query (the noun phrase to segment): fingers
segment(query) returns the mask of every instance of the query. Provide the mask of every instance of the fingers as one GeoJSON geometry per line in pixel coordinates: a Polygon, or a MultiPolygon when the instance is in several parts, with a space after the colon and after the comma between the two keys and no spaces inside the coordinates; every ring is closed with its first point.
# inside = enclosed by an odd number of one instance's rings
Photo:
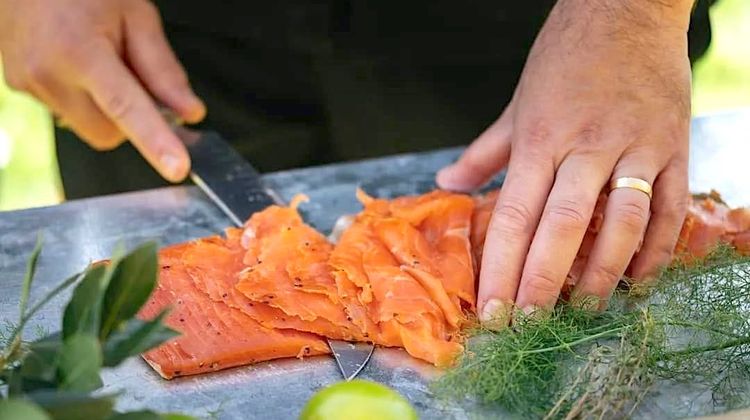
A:
{"type": "Polygon", "coordinates": [[[115,148],[125,141],[124,135],[101,111],[85,91],[75,88],[71,88],[55,81],[51,81],[45,85],[38,85],[34,86],[35,95],[41,100],[49,105],[55,114],[61,115],[61,123],[69,127],[89,145],[96,150],[102,151],[111,150],[115,148]]]}
{"type": "Polygon", "coordinates": [[[551,309],[557,301],[562,287],[580,247],[602,187],[608,177],[607,170],[614,163],[600,161],[607,158],[586,154],[570,156],[562,162],[558,170],[554,186],[549,196],[538,228],[528,254],[517,294],[516,303],[524,312],[530,313],[539,308],[551,309]]]}
{"type": "MultiPolygon", "coordinates": [[[[583,273],[572,294],[573,299],[582,299],[586,308],[603,310],[636,251],[643,237],[649,218],[650,199],[646,193],[632,188],[619,188],[611,191],[607,200],[603,224],[590,255],[583,273]],[[585,300],[592,298],[596,300],[585,300]]],[[[614,171],[612,179],[625,176],[643,179],[652,185],[658,168],[644,165],[645,159],[629,158],[625,157],[614,171]]]]}
{"type": "Polygon", "coordinates": [[[88,91],[97,105],[110,120],[128,137],[131,142],[148,161],[165,179],[175,182],[183,180],[189,171],[190,161],[185,147],[169,127],[144,89],[109,46],[103,44],[101,51],[91,52],[92,62],[85,65],[86,71],[81,82],[88,91]]]}
{"type": "Polygon", "coordinates": [[[656,274],[658,270],[671,262],[673,254],[687,210],[689,195],[688,186],[687,163],[678,161],[671,164],[659,175],[654,184],[654,192],[651,216],[642,246],[632,264],[630,275],[637,280],[643,280],[656,274]]]}
{"type": "Polygon", "coordinates": [[[554,168],[551,158],[541,158],[519,150],[511,160],[502,191],[494,210],[489,226],[482,259],[478,293],[479,313],[480,321],[489,328],[500,328],[508,323],[523,267],[524,261],[554,178],[554,168]]]}
{"type": "Polygon", "coordinates": [[[124,26],[127,41],[126,46],[126,54],[130,64],[150,92],[159,100],[176,112],[187,122],[198,122],[204,118],[206,110],[201,100],[195,95],[190,86],[185,71],[177,59],[166,39],[156,7],[149,2],[141,2],[139,7],[130,8],[130,13],[125,15],[124,26]]]}
{"type": "Polygon", "coordinates": [[[511,122],[511,113],[510,106],[504,113],[467,148],[457,162],[445,168],[438,172],[436,181],[440,188],[457,191],[469,191],[477,188],[486,182],[507,164],[510,156],[512,127],[511,122]]]}

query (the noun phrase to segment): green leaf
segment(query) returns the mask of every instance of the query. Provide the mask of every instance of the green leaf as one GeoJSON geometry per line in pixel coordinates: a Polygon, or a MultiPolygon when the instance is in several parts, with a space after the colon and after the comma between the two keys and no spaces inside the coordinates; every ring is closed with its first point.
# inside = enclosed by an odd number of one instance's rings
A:
{"type": "Polygon", "coordinates": [[[31,286],[36,271],[36,267],[42,247],[42,235],[39,234],[37,241],[29,259],[27,262],[27,269],[23,280],[20,301],[20,308],[19,321],[22,320],[25,314],[27,304],[30,293],[31,286]]]}
{"type": "Polygon", "coordinates": [[[119,413],[111,417],[109,420],[195,420],[195,417],[186,415],[173,413],[161,414],[147,410],[139,411],[119,413]]]}
{"type": "Polygon", "coordinates": [[[63,338],[67,338],[79,333],[98,335],[100,320],[100,307],[104,281],[107,267],[103,265],[97,265],[87,269],[81,281],[76,288],[71,299],[66,307],[63,318],[63,338]]]}
{"type": "Polygon", "coordinates": [[[93,335],[81,334],[77,334],[65,339],[61,350],[58,370],[58,374],[60,379],[60,389],[75,391],[92,391],[102,386],[102,382],[98,372],[102,366],[102,357],[100,344],[97,338],[93,335]]]}
{"type": "Polygon", "coordinates": [[[15,361],[18,356],[18,351],[21,345],[21,337],[25,322],[25,313],[30,293],[31,287],[36,270],[37,261],[41,251],[42,243],[41,235],[39,235],[35,246],[27,262],[27,269],[23,279],[19,307],[19,323],[10,333],[6,343],[7,347],[0,350],[0,368],[2,368],[7,364],[15,361]]]}
{"type": "Polygon", "coordinates": [[[53,419],[78,420],[103,420],[109,418],[112,414],[115,395],[92,396],[87,393],[58,391],[40,391],[28,395],[29,398],[41,406],[53,419]]]}
{"type": "Polygon", "coordinates": [[[82,272],[71,276],[62,282],[40,300],[25,314],[21,321],[19,328],[23,328],[25,325],[31,318],[40,309],[52,299],[60,293],[85,276],[86,272],[82,272]]]}
{"type": "Polygon", "coordinates": [[[123,329],[119,331],[115,331],[105,343],[103,351],[104,355],[104,366],[111,367],[117,366],[125,359],[131,356],[137,355],[157,346],[166,341],[178,335],[177,332],[163,325],[162,322],[169,310],[164,310],[156,317],[150,321],[144,321],[137,319],[132,319],[127,321],[123,329]]]}
{"type": "Polygon", "coordinates": [[[104,340],[125,321],[133,317],[148,299],[156,284],[158,270],[157,257],[157,243],[149,242],[140,246],[124,257],[114,269],[106,289],[102,311],[102,324],[99,337],[104,340]]]}
{"type": "Polygon", "coordinates": [[[119,413],[109,418],[109,420],[160,420],[164,419],[164,416],[149,410],[144,410],[140,411],[132,411],[128,413],[119,413]]]}
{"type": "Polygon", "coordinates": [[[9,346],[0,357],[0,365],[16,362],[20,358],[25,357],[18,352],[20,345],[20,336],[25,326],[32,317],[48,302],[53,298],[83,277],[85,273],[78,273],[62,282],[46,295],[29,310],[23,317],[19,325],[12,329],[8,343],[18,343],[13,347],[9,346]]]}
{"type": "Polygon", "coordinates": [[[26,420],[49,420],[50,418],[46,412],[31,402],[18,399],[9,399],[7,400],[0,400],[0,420],[17,420],[21,419],[26,420]]]}
{"type": "Polygon", "coordinates": [[[136,411],[123,413],[119,413],[109,418],[109,420],[161,420],[164,418],[157,413],[147,410],[143,410],[141,411],[136,411]]]}
{"type": "Polygon", "coordinates": [[[36,341],[29,344],[27,354],[17,373],[19,380],[15,388],[9,391],[16,393],[19,392],[30,392],[42,389],[53,389],[57,387],[57,382],[58,378],[57,373],[62,345],[61,335],[56,333],[36,341]]]}
{"type": "Polygon", "coordinates": [[[119,413],[109,418],[109,420],[195,420],[194,417],[181,414],[170,413],[162,414],[147,410],[139,411],[119,413]]]}
{"type": "Polygon", "coordinates": [[[162,414],[161,417],[164,420],[195,420],[196,418],[192,416],[176,413],[165,413],[167,414],[162,414]]]}
{"type": "Polygon", "coordinates": [[[109,418],[109,420],[161,420],[161,416],[154,412],[146,410],[138,411],[122,413],[117,414],[109,418]]]}

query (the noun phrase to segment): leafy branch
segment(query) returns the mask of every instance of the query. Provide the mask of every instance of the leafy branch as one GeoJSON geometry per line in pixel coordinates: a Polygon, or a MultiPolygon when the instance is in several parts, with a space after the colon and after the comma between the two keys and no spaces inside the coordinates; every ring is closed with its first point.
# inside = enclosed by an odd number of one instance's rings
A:
{"type": "Polygon", "coordinates": [[[119,247],[109,261],[89,266],[86,270],[65,280],[29,308],[29,300],[43,241],[39,238],[29,258],[21,290],[18,321],[15,325],[9,324],[0,346],[0,386],[5,386],[7,395],[0,395],[0,419],[55,419],[84,418],[88,420],[107,419],[188,419],[179,415],[161,415],[148,411],[118,413],[113,409],[116,395],[97,392],[103,385],[100,375],[101,368],[116,366],[129,357],[137,355],[176,336],[176,332],[162,324],[166,310],[150,321],[143,321],[135,317],[140,308],[145,304],[158,281],[157,248],[155,243],[145,243],[127,254],[119,247]],[[29,342],[22,340],[24,329],[35,314],[53,298],[74,285],[72,297],[64,309],[60,331],[29,342]]]}

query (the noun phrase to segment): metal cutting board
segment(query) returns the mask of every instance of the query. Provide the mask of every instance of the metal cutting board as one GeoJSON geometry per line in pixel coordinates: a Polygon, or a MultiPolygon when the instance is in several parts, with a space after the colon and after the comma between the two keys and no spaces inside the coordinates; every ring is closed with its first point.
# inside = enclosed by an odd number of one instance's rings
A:
{"type": "MultiPolygon", "coordinates": [[[[15,318],[20,285],[26,259],[33,246],[38,229],[44,232],[45,244],[32,294],[33,301],[67,276],[78,271],[89,262],[109,256],[119,240],[130,246],[155,237],[164,245],[220,232],[232,223],[195,187],[182,186],[75,201],[52,207],[0,213],[0,320],[15,318]]],[[[274,361],[210,374],[167,381],[163,380],[139,359],[131,359],[118,369],[107,371],[104,377],[107,390],[120,390],[124,392],[118,403],[121,408],[149,408],[161,411],[181,411],[205,418],[234,419],[294,419],[307,399],[319,388],[340,380],[340,375],[330,356],[305,359],[274,361]]],[[[275,173],[264,176],[264,181],[288,201],[294,193],[305,192],[312,200],[301,208],[305,218],[322,231],[329,231],[338,215],[359,210],[353,193],[358,186],[377,196],[391,196],[416,193],[432,189],[434,172],[457,157],[461,150],[451,149],[429,153],[404,155],[374,160],[275,173]]],[[[750,153],[750,111],[717,115],[693,121],[691,187],[693,191],[716,187],[732,205],[750,205],[750,187],[746,173],[746,158],[750,153]]],[[[439,372],[427,364],[414,360],[400,350],[379,349],[360,377],[385,383],[401,392],[413,403],[423,419],[503,418],[503,411],[482,409],[468,401],[460,405],[437,402],[430,392],[428,382],[439,372]]],[[[640,418],[669,418],[691,406],[699,410],[707,400],[696,397],[689,387],[659,387],[657,392],[636,416],[640,418]]],[[[59,325],[62,305],[68,300],[66,295],[57,299],[31,323],[54,331],[59,325]]]]}

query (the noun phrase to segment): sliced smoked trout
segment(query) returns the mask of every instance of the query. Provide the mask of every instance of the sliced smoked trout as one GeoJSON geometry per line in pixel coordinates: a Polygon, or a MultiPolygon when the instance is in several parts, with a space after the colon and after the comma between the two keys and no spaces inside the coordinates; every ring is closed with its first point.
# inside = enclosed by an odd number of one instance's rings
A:
{"type": "Polygon", "coordinates": [[[437,191],[423,196],[381,200],[358,193],[365,209],[350,221],[338,243],[334,244],[303,221],[296,208],[305,197],[297,197],[288,207],[272,206],[252,216],[242,229],[227,228],[225,236],[211,236],[160,250],[161,270],[158,288],[140,315],[145,318],[154,317],[162,307],[175,306],[166,323],[181,332],[181,336],[145,354],[145,359],[165,378],[211,371],[269,359],[328,352],[322,337],[355,341],[368,341],[384,346],[401,347],[414,356],[439,366],[449,365],[462,350],[461,329],[473,312],[475,303],[475,271],[469,238],[474,202],[469,196],[437,191]]]}
{"type": "MultiPolygon", "coordinates": [[[[159,284],[139,314],[140,318],[149,319],[155,316],[166,307],[173,308],[165,322],[170,327],[181,333],[181,335],[144,354],[144,359],[165,379],[181,376],[208,372],[273,359],[323,354],[329,351],[326,342],[317,335],[289,329],[266,328],[244,313],[221,302],[210,299],[208,295],[196,288],[192,279],[199,275],[203,281],[211,282],[215,270],[197,271],[184,260],[185,253],[194,248],[204,246],[205,239],[163,248],[159,254],[160,269],[159,284]]],[[[212,243],[220,238],[211,238],[212,243]]]]}
{"type": "Polygon", "coordinates": [[[734,247],[737,251],[746,255],[750,255],[750,208],[742,208],[730,209],[713,190],[708,196],[691,198],[687,216],[682,228],[675,253],[679,257],[687,259],[706,256],[717,243],[725,243],[734,247]]]}
{"type": "Polygon", "coordinates": [[[299,200],[295,200],[289,207],[273,206],[252,216],[246,224],[243,237],[246,247],[244,258],[245,268],[241,270],[235,288],[248,299],[280,310],[289,318],[306,322],[305,326],[296,328],[317,333],[331,338],[355,341],[368,341],[363,331],[355,325],[347,314],[328,265],[328,260],[333,247],[323,235],[304,223],[296,209],[299,200]]]}
{"type": "MultiPolygon", "coordinates": [[[[476,283],[481,263],[483,246],[499,190],[473,197],[443,191],[385,200],[356,191],[364,210],[341,220],[332,236],[334,243],[304,222],[296,207],[307,198],[298,195],[288,207],[272,206],[252,216],[242,229],[228,228],[223,236],[213,236],[161,249],[159,256],[161,267],[158,287],[139,315],[147,320],[169,305],[174,308],[165,323],[183,334],[144,354],[148,363],[166,379],[278,358],[321,354],[330,352],[323,337],[374,343],[381,346],[402,347],[411,355],[440,367],[450,365],[463,349],[462,329],[471,323],[476,311],[476,283]]],[[[693,198],[674,253],[676,258],[704,257],[718,243],[730,244],[742,253],[750,254],[750,209],[729,209],[716,193],[693,198]]],[[[580,277],[603,222],[607,195],[601,195],[566,282],[563,298],[580,277]]]]}
{"type": "MultiPolygon", "coordinates": [[[[369,333],[376,344],[403,347],[411,355],[439,366],[448,365],[462,349],[458,335],[459,329],[458,324],[463,317],[463,313],[457,313],[442,284],[426,286],[390,250],[387,243],[381,239],[377,231],[388,228],[379,225],[379,220],[363,215],[342,236],[338,245],[331,256],[330,263],[335,272],[335,278],[353,299],[348,302],[349,313],[365,317],[360,323],[375,323],[375,333],[369,333]],[[434,299],[434,295],[440,295],[451,316],[455,317],[453,325],[449,322],[441,305],[434,299]]],[[[404,251],[408,253],[417,239],[404,237],[404,243],[409,244],[404,251]]],[[[409,231],[411,235],[416,236],[413,231],[409,231]]],[[[416,260],[410,264],[418,265],[416,260]]]]}

